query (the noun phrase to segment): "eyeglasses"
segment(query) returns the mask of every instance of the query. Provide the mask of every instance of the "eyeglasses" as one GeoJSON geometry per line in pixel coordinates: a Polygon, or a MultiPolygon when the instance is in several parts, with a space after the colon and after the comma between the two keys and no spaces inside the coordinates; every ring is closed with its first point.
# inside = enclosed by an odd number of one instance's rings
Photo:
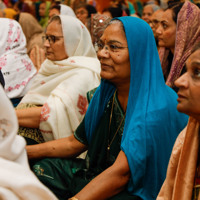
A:
{"type": "Polygon", "coordinates": [[[59,36],[49,35],[45,35],[47,36],[42,36],[43,41],[44,43],[47,39],[49,43],[49,44],[53,44],[58,40],[60,39],[58,38],[63,38],[63,36],[59,36]]]}
{"type": "Polygon", "coordinates": [[[125,47],[118,45],[112,44],[108,44],[106,45],[101,42],[97,42],[96,44],[95,42],[95,49],[98,51],[100,51],[104,49],[105,46],[105,51],[110,52],[108,53],[112,53],[113,51],[113,53],[118,52],[122,49],[128,48],[129,47],[125,47]]]}

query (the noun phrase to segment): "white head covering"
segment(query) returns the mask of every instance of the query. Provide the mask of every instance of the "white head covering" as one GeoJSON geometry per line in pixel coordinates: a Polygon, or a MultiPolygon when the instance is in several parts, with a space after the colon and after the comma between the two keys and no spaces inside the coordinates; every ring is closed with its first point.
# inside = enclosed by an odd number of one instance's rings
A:
{"type": "Polygon", "coordinates": [[[0,25],[1,23],[0,30],[0,68],[4,77],[5,81],[5,90],[9,98],[15,98],[24,96],[30,87],[32,78],[33,78],[37,71],[27,54],[26,47],[26,40],[20,25],[14,20],[4,18],[0,18],[0,25]]]}
{"type": "Polygon", "coordinates": [[[67,53],[69,57],[74,56],[79,56],[96,57],[96,53],[93,47],[93,46],[90,34],[88,30],[84,24],[78,19],[70,16],[64,15],[60,15],[61,22],[64,35],[65,47],[67,53]]]}
{"type": "Polygon", "coordinates": [[[40,122],[40,130],[44,137],[45,141],[66,137],[72,134],[83,119],[88,105],[86,96],[87,92],[99,85],[100,81],[100,64],[93,46],[90,34],[86,27],[77,18],[65,15],[65,16],[60,15],[63,31],[65,48],[69,58],[59,61],[53,61],[46,59],[42,65],[29,92],[25,96],[20,103],[29,103],[37,105],[43,105],[40,122]]]}
{"type": "Polygon", "coordinates": [[[60,11],[60,15],[66,15],[74,17],[76,17],[76,16],[72,8],[66,5],[60,4],[60,8],[61,6],[60,11]]]}
{"type": "Polygon", "coordinates": [[[42,185],[29,168],[25,148],[25,140],[20,136],[16,134],[18,130],[18,124],[16,115],[14,109],[9,100],[5,94],[1,85],[0,86],[0,111],[1,109],[0,116],[0,199],[9,199],[16,200],[23,199],[21,200],[44,199],[55,200],[57,199],[46,187],[42,185]]]}

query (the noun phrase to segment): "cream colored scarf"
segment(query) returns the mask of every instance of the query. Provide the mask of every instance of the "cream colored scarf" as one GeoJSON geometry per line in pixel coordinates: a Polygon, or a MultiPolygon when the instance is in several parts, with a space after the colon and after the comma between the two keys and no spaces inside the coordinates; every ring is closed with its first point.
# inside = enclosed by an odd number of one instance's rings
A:
{"type": "Polygon", "coordinates": [[[45,141],[66,137],[72,134],[82,120],[85,114],[88,105],[86,97],[86,93],[90,90],[98,86],[100,82],[100,64],[98,59],[90,57],[81,57],[71,57],[65,60],[53,62],[49,60],[45,60],[33,84],[33,86],[26,96],[22,99],[21,103],[29,103],[37,105],[43,105],[41,116],[40,129],[44,137],[45,141]]]}

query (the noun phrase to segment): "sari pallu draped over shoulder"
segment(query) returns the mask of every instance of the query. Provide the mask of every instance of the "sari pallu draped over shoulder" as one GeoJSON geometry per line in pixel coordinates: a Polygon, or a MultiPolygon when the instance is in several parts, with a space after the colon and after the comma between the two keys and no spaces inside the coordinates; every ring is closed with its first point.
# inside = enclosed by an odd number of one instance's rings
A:
{"type": "MultiPolygon", "coordinates": [[[[145,200],[155,200],[156,197],[164,180],[171,151],[175,140],[178,134],[186,125],[188,117],[185,115],[178,112],[176,108],[177,104],[177,96],[175,92],[165,84],[154,38],[152,31],[148,24],[142,20],[134,17],[116,18],[123,23],[127,40],[129,52],[131,73],[129,95],[126,114],[124,130],[121,144],[121,148],[127,157],[131,173],[131,177],[128,186],[128,191],[135,195],[140,197],[145,200]]],[[[101,117],[104,109],[107,103],[113,94],[116,88],[109,82],[105,80],[102,80],[100,85],[94,95],[86,113],[85,122],[85,128],[89,144],[93,135],[93,132],[101,117]]]]}
{"type": "MultiPolygon", "coordinates": [[[[176,32],[175,49],[172,63],[170,67],[171,69],[166,81],[166,84],[173,88],[174,85],[174,81],[179,77],[187,59],[190,56],[192,48],[199,42],[200,42],[200,11],[198,7],[194,4],[188,1],[186,1],[182,7],[178,14],[176,32]]],[[[160,48],[159,53],[163,71],[164,72],[166,71],[169,64],[167,59],[170,51],[164,48],[160,48]]]]}
{"type": "Polygon", "coordinates": [[[59,61],[53,61],[46,59],[42,65],[36,77],[32,87],[28,94],[22,99],[21,103],[32,104],[40,106],[43,106],[41,114],[40,125],[39,127],[45,141],[66,137],[72,134],[82,120],[86,112],[88,104],[86,97],[87,92],[92,89],[99,86],[100,78],[100,64],[93,47],[90,35],[87,29],[79,20],[74,17],[68,16],[60,16],[62,24],[65,47],[67,53],[69,57],[66,59],[59,61]]]}
{"type": "MultiPolygon", "coordinates": [[[[157,198],[157,200],[168,200],[166,199],[175,200],[191,200],[193,191],[195,174],[196,172],[198,155],[199,143],[199,123],[195,118],[190,117],[187,127],[180,133],[177,139],[173,148],[168,167],[167,174],[165,181],[163,185],[157,198]]],[[[198,196],[198,200],[200,200],[200,196],[198,196]]]]}

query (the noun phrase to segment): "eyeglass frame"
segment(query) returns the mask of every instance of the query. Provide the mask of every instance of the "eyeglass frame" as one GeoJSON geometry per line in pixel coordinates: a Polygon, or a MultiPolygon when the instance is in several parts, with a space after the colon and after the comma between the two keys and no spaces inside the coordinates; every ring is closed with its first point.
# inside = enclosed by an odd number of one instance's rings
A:
{"type": "Polygon", "coordinates": [[[95,42],[95,48],[97,52],[103,50],[105,47],[105,52],[106,50],[109,54],[110,52],[114,53],[118,52],[120,49],[124,49],[129,47],[127,46],[128,47],[113,45],[115,44],[104,44],[100,42],[102,41],[97,41],[99,42],[95,42]],[[102,47],[98,47],[101,45],[102,45],[102,47]],[[114,47],[110,47],[111,46],[112,46],[114,47]],[[113,50],[111,49],[113,48],[113,50]]]}
{"type": "Polygon", "coordinates": [[[47,39],[50,45],[53,44],[58,40],[60,39],[58,38],[62,38],[65,36],[60,36],[48,35],[44,35],[46,36],[42,36],[42,39],[44,43],[47,39]],[[55,39],[52,39],[53,38],[55,39]]]}

